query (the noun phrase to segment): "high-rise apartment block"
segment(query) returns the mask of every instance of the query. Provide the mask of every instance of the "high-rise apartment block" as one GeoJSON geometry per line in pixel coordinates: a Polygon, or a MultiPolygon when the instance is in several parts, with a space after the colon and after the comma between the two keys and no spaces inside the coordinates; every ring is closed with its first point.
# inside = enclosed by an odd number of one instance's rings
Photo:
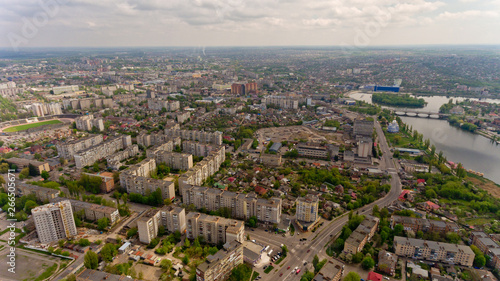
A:
{"type": "Polygon", "coordinates": [[[216,173],[219,169],[221,165],[225,160],[225,146],[220,146],[215,150],[210,152],[209,155],[195,165],[185,173],[180,176],[178,180],[179,184],[179,191],[182,195],[183,186],[196,185],[201,185],[207,178],[216,173]]]}
{"type": "Polygon", "coordinates": [[[51,203],[32,209],[32,213],[39,239],[41,243],[48,243],[72,237],[76,235],[77,231],[70,202],[71,201],[67,200],[55,203],[51,203]]]}
{"type": "Polygon", "coordinates": [[[75,163],[77,168],[80,169],[86,166],[92,165],[98,160],[106,157],[114,153],[119,150],[127,147],[132,144],[131,137],[130,135],[122,135],[124,136],[113,137],[106,140],[106,141],[90,147],[82,151],[76,153],[74,156],[75,163]]]}
{"type": "Polygon", "coordinates": [[[159,223],[161,220],[161,214],[159,210],[155,209],[151,209],[148,211],[137,220],[137,225],[139,237],[139,241],[143,243],[148,244],[156,237],[158,233],[159,223]]]}
{"type": "Polygon", "coordinates": [[[219,147],[219,145],[212,144],[210,143],[204,143],[193,141],[183,141],[182,144],[182,149],[184,153],[188,153],[196,156],[207,157],[210,153],[211,152],[217,150],[219,147]]]}
{"type": "MultiPolygon", "coordinates": [[[[316,196],[308,194],[306,197],[298,197],[296,201],[297,202],[296,213],[296,218],[298,222],[304,226],[311,225],[319,220],[318,210],[319,208],[319,198],[316,196]]],[[[306,230],[308,230],[306,226],[306,230]]]]}
{"type": "Polygon", "coordinates": [[[167,129],[165,129],[165,135],[171,138],[179,137],[183,140],[200,141],[198,142],[210,143],[218,145],[222,145],[222,132],[206,132],[190,130],[167,129]]]}
{"type": "Polygon", "coordinates": [[[156,163],[155,159],[151,158],[147,158],[140,163],[130,166],[129,169],[123,171],[120,175],[120,181],[121,187],[126,188],[128,193],[137,193],[143,195],[143,196],[150,192],[153,192],[160,188],[162,195],[163,199],[169,198],[170,200],[175,198],[175,186],[173,182],[157,179],[150,178],[151,172],[156,171],[156,163]]]}
{"type": "Polygon", "coordinates": [[[148,99],[148,108],[151,110],[160,111],[164,108],[168,111],[174,111],[179,109],[180,107],[180,103],[179,101],[165,100],[157,98],[150,98],[152,99],[148,99]]]}
{"type": "Polygon", "coordinates": [[[99,144],[103,142],[103,135],[91,135],[88,137],[74,140],[67,143],[60,143],[56,145],[59,156],[66,159],[71,160],[76,153],[91,147],[99,144]]]}
{"type": "Polygon", "coordinates": [[[268,96],[263,99],[262,103],[266,104],[267,105],[275,105],[283,109],[298,109],[299,100],[296,98],[285,96],[268,96]]]}
{"type": "Polygon", "coordinates": [[[215,254],[207,257],[206,261],[199,265],[196,270],[196,281],[211,281],[226,280],[231,273],[231,271],[239,265],[243,264],[243,244],[237,241],[232,241],[232,242],[224,244],[224,248],[220,250],[215,254]]]}
{"type": "Polygon", "coordinates": [[[169,206],[158,209],[152,209],[148,211],[139,218],[138,217],[137,223],[139,238],[139,240],[143,243],[149,244],[155,237],[157,237],[159,227],[164,226],[167,231],[171,233],[178,231],[182,233],[186,232],[186,220],[185,209],[178,207],[169,206]]]}
{"type": "Polygon", "coordinates": [[[207,242],[214,244],[225,243],[233,241],[244,242],[244,223],[241,221],[199,213],[192,212],[186,215],[186,237],[190,239],[194,239],[200,236],[204,237],[207,242]]]}
{"type": "Polygon", "coordinates": [[[128,147],[121,151],[119,151],[113,154],[106,157],[107,162],[107,166],[115,170],[118,170],[121,165],[121,161],[125,160],[138,154],[139,150],[138,145],[135,144],[128,147]]]}
{"type": "Polygon", "coordinates": [[[197,209],[205,208],[210,211],[215,211],[221,208],[231,208],[233,218],[246,220],[253,216],[257,217],[259,221],[274,223],[279,223],[281,219],[282,202],[281,198],[274,197],[270,199],[257,198],[255,193],[244,194],[234,193],[236,192],[223,191],[219,189],[197,186],[188,186],[183,189],[182,195],[184,204],[188,205],[193,204],[197,209]]]}
{"type": "Polygon", "coordinates": [[[89,131],[93,129],[93,127],[95,127],[100,131],[104,131],[105,127],[104,126],[104,122],[102,118],[95,118],[92,114],[90,115],[86,115],[79,117],[75,119],[76,127],[79,130],[89,131]]]}

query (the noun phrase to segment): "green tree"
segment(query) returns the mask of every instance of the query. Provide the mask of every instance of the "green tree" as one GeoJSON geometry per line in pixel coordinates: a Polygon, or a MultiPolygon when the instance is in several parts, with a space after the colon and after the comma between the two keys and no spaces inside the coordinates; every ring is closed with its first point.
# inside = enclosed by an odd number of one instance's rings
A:
{"type": "Polygon", "coordinates": [[[37,177],[36,176],[40,175],[38,168],[31,164],[29,164],[28,167],[29,175],[33,177],[37,177]]]}
{"type": "Polygon", "coordinates": [[[109,223],[109,219],[106,217],[102,217],[104,218],[99,219],[97,222],[98,229],[102,231],[106,229],[108,227],[109,223]]]}
{"type": "Polygon", "coordinates": [[[27,214],[31,214],[31,210],[37,206],[39,205],[34,201],[30,200],[27,200],[24,206],[24,210],[27,214]]]}
{"type": "Polygon", "coordinates": [[[50,177],[50,174],[46,171],[44,171],[46,170],[42,171],[41,176],[46,182],[50,177]]]}
{"type": "Polygon", "coordinates": [[[30,172],[28,167],[24,168],[23,168],[20,173],[19,176],[20,179],[25,179],[30,176],[29,172],[30,172]]]}
{"type": "Polygon", "coordinates": [[[90,250],[85,254],[84,259],[84,266],[89,269],[97,269],[99,261],[98,256],[96,253],[91,250],[90,250]]]}
{"type": "Polygon", "coordinates": [[[319,258],[316,254],[313,258],[313,259],[312,263],[314,268],[316,268],[319,262],[319,258]]]}
{"type": "Polygon", "coordinates": [[[108,243],[104,245],[100,252],[101,256],[104,261],[110,262],[114,259],[112,258],[118,254],[117,247],[116,245],[109,243],[108,243]]]}
{"type": "Polygon", "coordinates": [[[352,271],[350,272],[344,277],[343,281],[360,281],[361,279],[358,273],[352,271]]]}
{"type": "Polygon", "coordinates": [[[362,268],[366,270],[368,270],[372,269],[375,265],[375,261],[370,257],[366,257],[362,260],[361,264],[362,268]]]}

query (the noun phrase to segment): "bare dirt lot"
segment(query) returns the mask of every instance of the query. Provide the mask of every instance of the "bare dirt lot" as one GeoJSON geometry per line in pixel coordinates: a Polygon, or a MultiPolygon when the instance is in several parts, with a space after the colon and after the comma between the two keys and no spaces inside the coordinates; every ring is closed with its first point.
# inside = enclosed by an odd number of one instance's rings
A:
{"type": "Polygon", "coordinates": [[[6,262],[7,260],[8,248],[6,247],[0,251],[1,261],[0,266],[0,280],[5,281],[30,280],[34,280],[44,272],[51,266],[55,264],[61,262],[59,258],[49,256],[29,251],[24,250],[17,248],[16,251],[16,262],[15,274],[8,271],[9,266],[6,262]]]}
{"type": "Polygon", "coordinates": [[[479,188],[486,190],[489,194],[496,198],[500,198],[500,187],[493,182],[488,180],[486,180],[482,181],[482,180],[471,177],[468,177],[467,180],[470,180],[473,184],[479,188]]]}
{"type": "Polygon", "coordinates": [[[292,141],[296,141],[305,140],[308,142],[336,141],[341,140],[340,134],[323,131],[318,130],[304,126],[289,126],[287,127],[276,127],[259,129],[257,133],[265,139],[270,138],[273,142],[292,141]]]}

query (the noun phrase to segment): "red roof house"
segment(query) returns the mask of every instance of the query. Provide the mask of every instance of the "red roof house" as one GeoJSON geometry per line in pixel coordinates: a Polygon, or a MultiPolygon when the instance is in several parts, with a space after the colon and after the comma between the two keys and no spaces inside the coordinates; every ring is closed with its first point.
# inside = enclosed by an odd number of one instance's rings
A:
{"type": "Polygon", "coordinates": [[[380,274],[376,273],[372,271],[368,274],[367,280],[376,281],[381,281],[383,280],[383,276],[380,274]]]}
{"type": "Polygon", "coordinates": [[[267,189],[263,188],[265,187],[260,186],[256,186],[255,188],[255,192],[262,196],[263,194],[264,196],[267,192],[267,189]]]}

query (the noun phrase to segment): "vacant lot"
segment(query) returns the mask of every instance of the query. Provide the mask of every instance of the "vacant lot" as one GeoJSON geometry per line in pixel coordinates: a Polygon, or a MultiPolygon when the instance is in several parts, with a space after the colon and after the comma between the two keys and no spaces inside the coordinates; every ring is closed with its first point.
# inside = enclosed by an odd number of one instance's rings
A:
{"type": "Polygon", "coordinates": [[[46,121],[35,123],[33,123],[16,126],[10,127],[3,130],[5,132],[15,132],[29,129],[30,128],[38,127],[41,126],[45,125],[62,123],[61,121],[57,120],[48,120],[50,121],[46,121]]]}
{"type": "Polygon", "coordinates": [[[58,263],[61,259],[53,257],[24,250],[17,248],[16,251],[16,263],[15,274],[8,271],[9,267],[6,262],[7,260],[8,248],[5,248],[0,251],[0,256],[2,257],[0,265],[0,280],[6,281],[23,280],[34,280],[45,272],[45,271],[55,264],[57,269],[58,263]]]}

